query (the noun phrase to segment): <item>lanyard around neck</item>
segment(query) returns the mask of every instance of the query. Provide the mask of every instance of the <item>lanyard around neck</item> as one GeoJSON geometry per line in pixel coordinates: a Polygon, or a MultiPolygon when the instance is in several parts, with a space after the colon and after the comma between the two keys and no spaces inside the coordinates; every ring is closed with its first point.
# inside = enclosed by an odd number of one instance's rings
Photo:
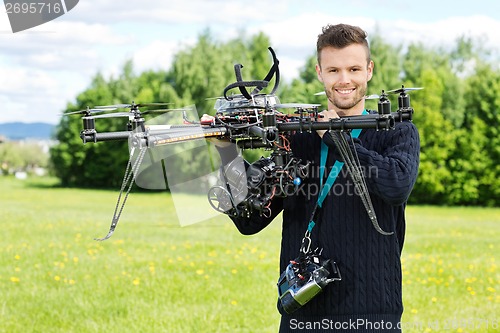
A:
{"type": "MultiPolygon", "coordinates": [[[[328,146],[321,140],[320,171],[320,184],[321,190],[315,207],[311,216],[311,218],[307,228],[306,235],[304,239],[308,239],[309,236],[316,223],[315,224],[316,215],[318,212],[318,207],[321,208],[324,200],[325,199],[339,174],[344,164],[343,162],[336,160],[332,168],[329,173],[328,177],[325,184],[323,186],[324,169],[325,171],[328,152],[328,146]]],[[[353,129],[351,132],[351,136],[354,138],[358,138],[361,133],[361,129],[353,129]]],[[[368,113],[365,109],[362,114],[364,115],[368,113]]],[[[310,245],[310,238],[309,243],[310,245]]]]}
{"type": "MultiPolygon", "coordinates": [[[[317,215],[322,206],[323,202],[340,172],[344,164],[344,163],[336,160],[329,174],[325,184],[323,186],[323,179],[328,153],[328,147],[322,140],[321,144],[320,167],[320,184],[321,190],[316,204],[311,215],[310,221],[308,225],[307,230],[302,241],[301,252],[308,253],[312,243],[310,236],[313,229],[316,224],[317,215]]],[[[388,233],[382,230],[378,224],[374,212],[373,207],[369,208],[364,204],[375,228],[380,233],[386,235],[390,235],[394,232],[388,233]]],[[[361,129],[355,129],[351,131],[351,138],[358,138],[361,133],[361,129]]],[[[369,114],[365,109],[362,114],[369,114]]]]}
{"type": "MultiPolygon", "coordinates": [[[[317,202],[317,206],[322,207],[323,202],[334,183],[344,164],[343,162],[336,160],[329,174],[325,184],[323,185],[323,181],[324,173],[326,166],[326,162],[328,154],[328,146],[321,140],[320,170],[320,185],[321,191],[317,202]]],[[[361,129],[355,129],[351,131],[351,136],[354,138],[358,138],[361,132],[361,129]]],[[[365,109],[362,114],[366,114],[368,113],[365,109]]]]}

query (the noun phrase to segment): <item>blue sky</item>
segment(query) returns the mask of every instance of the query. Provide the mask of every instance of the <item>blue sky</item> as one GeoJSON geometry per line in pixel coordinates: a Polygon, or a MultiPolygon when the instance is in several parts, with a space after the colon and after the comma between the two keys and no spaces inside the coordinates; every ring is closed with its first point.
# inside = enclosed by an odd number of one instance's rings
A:
{"type": "Polygon", "coordinates": [[[145,0],[130,2],[119,2],[108,0],[81,0],[73,10],[55,20],[23,32],[12,34],[6,12],[0,12],[0,105],[0,122],[15,121],[33,122],[38,120],[56,124],[67,103],[73,101],[77,94],[87,88],[92,77],[99,71],[107,75],[118,73],[124,62],[132,58],[137,72],[147,69],[167,69],[174,54],[183,48],[196,42],[197,36],[208,27],[215,38],[222,40],[234,37],[243,30],[250,35],[262,31],[269,36],[280,60],[280,68],[285,78],[294,77],[308,55],[313,55],[316,37],[324,24],[341,22],[359,25],[370,33],[377,27],[388,42],[399,44],[421,41],[429,45],[452,45],[459,35],[485,36],[487,47],[500,53],[500,0],[477,0],[473,2],[448,1],[354,0],[347,1],[327,0],[306,1],[264,0],[245,1],[237,0],[195,0],[182,2],[145,0]]]}

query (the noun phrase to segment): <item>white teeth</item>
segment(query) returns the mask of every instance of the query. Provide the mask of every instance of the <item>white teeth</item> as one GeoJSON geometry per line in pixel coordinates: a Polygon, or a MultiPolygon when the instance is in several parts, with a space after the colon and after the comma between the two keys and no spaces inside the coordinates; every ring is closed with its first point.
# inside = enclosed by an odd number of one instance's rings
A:
{"type": "Polygon", "coordinates": [[[347,94],[351,93],[354,89],[348,89],[350,90],[344,89],[343,90],[337,89],[336,91],[341,94],[347,94]]]}

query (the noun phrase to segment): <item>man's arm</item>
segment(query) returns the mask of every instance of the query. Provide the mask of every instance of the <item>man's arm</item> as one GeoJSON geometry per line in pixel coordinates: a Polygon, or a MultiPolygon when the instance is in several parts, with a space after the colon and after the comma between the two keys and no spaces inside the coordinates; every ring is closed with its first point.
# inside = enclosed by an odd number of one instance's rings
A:
{"type": "MultiPolygon", "coordinates": [[[[414,186],[418,173],[420,144],[418,131],[414,124],[410,122],[397,123],[396,129],[385,132],[381,132],[376,138],[383,142],[378,142],[381,149],[373,150],[367,149],[359,139],[354,139],[354,144],[362,167],[364,172],[369,192],[378,196],[391,205],[401,205],[407,200],[414,186]]],[[[334,147],[333,141],[329,135],[324,135],[323,140],[329,146],[334,147]]]]}
{"type": "MultiPolygon", "coordinates": [[[[280,213],[283,208],[283,198],[272,198],[269,209],[271,213],[269,216],[260,216],[258,212],[254,211],[249,217],[237,216],[229,216],[239,231],[245,235],[251,235],[259,232],[272,222],[273,219],[280,213]]],[[[232,165],[231,163],[234,159],[239,158],[239,155],[235,144],[226,145],[221,143],[215,143],[217,149],[220,155],[223,168],[232,165]]],[[[244,160],[245,170],[248,169],[248,162],[244,160]]]]}

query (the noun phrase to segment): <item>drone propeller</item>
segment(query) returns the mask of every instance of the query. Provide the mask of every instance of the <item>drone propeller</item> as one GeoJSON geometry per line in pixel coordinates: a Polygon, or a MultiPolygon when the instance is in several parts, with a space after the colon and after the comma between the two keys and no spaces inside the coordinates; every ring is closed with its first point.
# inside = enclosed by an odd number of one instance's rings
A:
{"type": "Polygon", "coordinates": [[[141,111],[141,114],[156,113],[165,113],[179,111],[183,111],[186,109],[155,109],[153,110],[149,110],[141,111]]]}
{"type": "Polygon", "coordinates": [[[183,112],[187,111],[192,112],[193,110],[192,108],[186,107],[184,108],[179,108],[163,109],[149,110],[141,111],[141,114],[154,112],[152,113],[159,112],[167,113],[170,112],[183,112]]]}
{"type": "Polygon", "coordinates": [[[240,105],[238,106],[231,106],[218,109],[217,111],[222,112],[226,111],[239,110],[247,110],[260,109],[265,110],[266,108],[265,106],[255,105],[240,105]]]}
{"type": "Polygon", "coordinates": [[[420,90],[424,88],[423,87],[405,88],[403,84],[401,88],[388,91],[386,92],[389,93],[398,94],[407,92],[408,91],[420,90]]]}
{"type": "Polygon", "coordinates": [[[110,111],[116,110],[116,108],[102,107],[94,108],[90,109],[88,106],[87,109],[83,110],[76,111],[64,113],[62,114],[63,116],[77,114],[82,114],[86,116],[90,116],[95,113],[105,112],[110,111]]]}
{"type": "Polygon", "coordinates": [[[322,92],[318,92],[313,95],[317,96],[324,95],[327,93],[324,91],[320,91],[322,92]]]}
{"type": "Polygon", "coordinates": [[[285,103],[283,104],[277,104],[272,107],[275,107],[276,109],[291,108],[312,109],[317,107],[322,105],[320,104],[314,104],[296,103],[285,103]]]}
{"type": "Polygon", "coordinates": [[[91,117],[95,119],[102,118],[107,118],[124,117],[129,117],[134,115],[132,113],[122,112],[118,112],[116,113],[112,113],[99,115],[93,116],[91,117]]]}
{"type": "Polygon", "coordinates": [[[151,106],[164,106],[172,104],[170,103],[142,103],[136,104],[133,101],[132,104],[120,104],[101,106],[97,106],[93,109],[90,109],[68,113],[65,114],[83,114],[89,118],[103,118],[126,117],[139,117],[143,114],[151,112],[167,112],[167,109],[162,109],[139,111],[138,108],[144,106],[144,107],[151,106]],[[101,115],[93,116],[94,113],[102,112],[106,112],[113,111],[119,109],[124,109],[127,108],[131,110],[128,112],[118,112],[105,114],[101,115]]]}
{"type": "Polygon", "coordinates": [[[96,106],[96,108],[101,108],[99,109],[106,108],[116,108],[114,109],[121,108],[126,108],[135,109],[139,107],[158,106],[166,106],[172,104],[170,103],[143,103],[135,104],[135,102],[132,102],[132,104],[120,104],[104,106],[96,106]]]}

